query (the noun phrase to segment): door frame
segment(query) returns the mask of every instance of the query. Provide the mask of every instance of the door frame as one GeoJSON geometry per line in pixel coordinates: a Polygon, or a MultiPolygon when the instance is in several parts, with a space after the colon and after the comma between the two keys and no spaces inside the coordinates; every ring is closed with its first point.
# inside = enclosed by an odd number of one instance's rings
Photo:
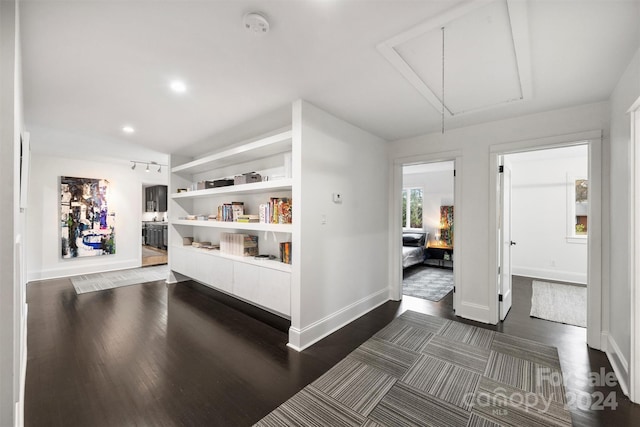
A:
{"type": "Polygon", "coordinates": [[[509,241],[511,242],[512,237],[511,233],[512,229],[511,225],[512,217],[512,193],[511,170],[505,157],[501,155],[498,156],[499,168],[504,168],[502,172],[499,171],[498,181],[499,189],[499,220],[498,224],[499,238],[497,245],[498,251],[499,273],[498,281],[499,293],[502,297],[502,300],[499,299],[498,305],[499,319],[503,322],[512,307],[513,295],[512,288],[513,288],[511,276],[509,279],[508,299],[505,302],[504,283],[505,277],[512,275],[511,260],[511,245],[508,246],[509,255],[508,262],[509,267],[508,271],[509,275],[505,274],[504,264],[506,247],[505,246],[506,239],[504,235],[504,230],[500,233],[501,224],[507,224],[504,220],[505,207],[503,203],[505,194],[507,194],[506,190],[508,189],[509,199],[509,241]],[[501,302],[503,306],[508,303],[508,307],[503,316],[501,302]],[[508,174],[509,178],[508,187],[505,183],[505,178],[508,174]]]}
{"type": "Polygon", "coordinates": [[[630,177],[629,196],[630,204],[629,229],[631,237],[629,251],[630,303],[630,340],[629,377],[629,395],[631,402],[640,403],[640,274],[640,125],[640,98],[638,98],[628,111],[630,119],[630,144],[629,148],[630,168],[630,177]]]}
{"type": "MultiPolygon", "coordinates": [[[[461,218],[462,208],[462,154],[460,150],[423,155],[407,156],[393,159],[390,166],[391,174],[390,184],[389,225],[390,252],[389,267],[389,299],[399,302],[402,298],[402,227],[397,226],[401,223],[402,212],[401,205],[402,199],[403,175],[402,170],[404,165],[445,162],[453,161],[455,173],[454,184],[454,218],[461,218]]],[[[460,221],[456,219],[455,224],[454,242],[455,262],[453,270],[455,291],[453,301],[453,309],[457,309],[463,289],[463,285],[460,281],[461,264],[463,260],[463,249],[460,238],[463,228],[460,221]]]]}
{"type": "Polygon", "coordinates": [[[498,281],[498,217],[499,201],[498,159],[501,155],[586,144],[589,148],[589,163],[588,168],[589,190],[589,232],[587,238],[588,245],[587,298],[587,343],[590,347],[598,350],[602,348],[602,195],[602,130],[596,130],[544,138],[491,145],[490,150],[490,188],[489,217],[490,221],[489,228],[489,305],[491,319],[493,323],[497,324],[499,320],[498,303],[499,286],[498,281]]]}

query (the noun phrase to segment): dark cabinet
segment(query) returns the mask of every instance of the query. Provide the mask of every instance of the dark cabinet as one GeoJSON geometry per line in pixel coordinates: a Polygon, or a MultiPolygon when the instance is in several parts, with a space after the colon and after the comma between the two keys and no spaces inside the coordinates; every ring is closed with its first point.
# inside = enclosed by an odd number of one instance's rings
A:
{"type": "Polygon", "coordinates": [[[167,212],[167,186],[163,185],[158,185],[145,188],[145,212],[167,212]]]}
{"type": "Polygon", "coordinates": [[[145,241],[146,245],[147,245],[161,249],[165,249],[168,245],[168,226],[165,224],[156,224],[150,223],[145,226],[145,241]]]}

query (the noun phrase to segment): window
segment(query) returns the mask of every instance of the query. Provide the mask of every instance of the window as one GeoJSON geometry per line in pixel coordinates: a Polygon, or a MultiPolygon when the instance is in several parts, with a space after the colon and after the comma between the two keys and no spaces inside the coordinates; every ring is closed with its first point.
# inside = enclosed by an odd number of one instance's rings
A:
{"type": "Polygon", "coordinates": [[[567,217],[567,238],[570,243],[586,243],[586,239],[588,232],[588,195],[589,193],[588,180],[583,178],[568,177],[567,186],[568,190],[567,217]]]}
{"type": "Polygon", "coordinates": [[[402,194],[402,224],[403,228],[422,229],[423,227],[423,188],[404,188],[402,194]]]}

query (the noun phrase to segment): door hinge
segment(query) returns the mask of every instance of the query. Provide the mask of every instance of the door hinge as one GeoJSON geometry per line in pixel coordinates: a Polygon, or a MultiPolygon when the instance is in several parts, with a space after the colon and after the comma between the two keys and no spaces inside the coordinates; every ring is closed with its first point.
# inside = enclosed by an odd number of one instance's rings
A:
{"type": "Polygon", "coordinates": [[[501,165],[499,167],[499,173],[503,173],[504,171],[504,167],[505,166],[501,165]]]}
{"type": "Polygon", "coordinates": [[[454,168],[453,175],[455,178],[456,176],[456,171],[454,168]]]}
{"type": "Polygon", "coordinates": [[[456,288],[454,285],[453,290],[454,294],[456,292],[456,288]]]}
{"type": "Polygon", "coordinates": [[[503,301],[503,296],[504,295],[500,294],[498,296],[498,301],[501,302],[503,301]]]}
{"type": "Polygon", "coordinates": [[[498,269],[498,275],[502,274],[501,273],[501,266],[499,266],[498,269]]]}

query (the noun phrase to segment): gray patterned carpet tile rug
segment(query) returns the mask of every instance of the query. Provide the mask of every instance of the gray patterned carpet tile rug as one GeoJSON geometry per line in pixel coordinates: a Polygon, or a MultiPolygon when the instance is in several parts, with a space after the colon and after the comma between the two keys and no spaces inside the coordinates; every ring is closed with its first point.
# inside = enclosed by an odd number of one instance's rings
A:
{"type": "Polygon", "coordinates": [[[453,271],[445,269],[422,266],[416,266],[403,270],[403,295],[411,296],[425,299],[436,302],[444,298],[448,293],[452,291],[454,286],[453,271]]]}
{"type": "Polygon", "coordinates": [[[326,373],[273,411],[255,425],[261,427],[284,426],[360,426],[372,427],[428,426],[490,427],[495,426],[572,426],[571,415],[568,410],[557,349],[532,341],[408,310],[355,350],[326,373]]]}
{"type": "Polygon", "coordinates": [[[167,279],[169,272],[168,265],[160,265],[158,266],[146,267],[83,275],[73,276],[70,279],[77,293],[80,294],[104,290],[154,281],[167,279]]]}
{"type": "Polygon", "coordinates": [[[538,281],[534,280],[532,283],[532,300],[530,316],[561,323],[583,327],[587,327],[587,286],[538,281]]]}

